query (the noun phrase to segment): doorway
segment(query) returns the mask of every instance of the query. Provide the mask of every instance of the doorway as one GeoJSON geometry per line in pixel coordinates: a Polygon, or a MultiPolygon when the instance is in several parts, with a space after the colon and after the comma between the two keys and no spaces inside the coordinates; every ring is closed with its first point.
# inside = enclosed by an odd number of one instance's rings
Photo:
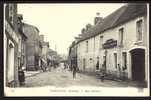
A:
{"type": "Polygon", "coordinates": [[[10,41],[8,49],[8,65],[7,72],[8,70],[7,74],[8,72],[7,77],[8,80],[6,81],[11,82],[15,79],[14,78],[15,74],[14,73],[15,69],[13,68],[15,67],[14,62],[14,44],[10,41]]]}
{"type": "Polygon", "coordinates": [[[145,79],[145,51],[146,50],[142,49],[138,48],[140,49],[134,49],[130,51],[131,53],[132,68],[132,80],[137,81],[144,81],[145,79]]]}

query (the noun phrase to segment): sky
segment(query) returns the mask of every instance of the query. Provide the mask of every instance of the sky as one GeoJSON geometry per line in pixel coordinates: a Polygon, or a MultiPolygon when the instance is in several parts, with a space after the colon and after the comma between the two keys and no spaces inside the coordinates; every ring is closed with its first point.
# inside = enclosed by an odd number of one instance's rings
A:
{"type": "Polygon", "coordinates": [[[44,36],[44,40],[49,42],[50,48],[57,51],[60,54],[65,54],[65,56],[68,52],[68,49],[72,42],[73,41],[75,40],[74,37],[79,36],[77,35],[81,33],[81,29],[84,28],[85,28],[86,24],[91,23],[89,24],[94,25],[94,17],[95,17],[97,12],[99,12],[101,17],[105,17],[125,4],[121,3],[96,3],[90,4],[92,3],[83,4],[79,3],[71,4],[37,4],[31,3],[33,4],[18,4],[18,14],[23,14],[23,22],[27,23],[28,24],[36,26],[39,29],[40,33],[39,32],[40,36],[42,33],[44,36]]]}

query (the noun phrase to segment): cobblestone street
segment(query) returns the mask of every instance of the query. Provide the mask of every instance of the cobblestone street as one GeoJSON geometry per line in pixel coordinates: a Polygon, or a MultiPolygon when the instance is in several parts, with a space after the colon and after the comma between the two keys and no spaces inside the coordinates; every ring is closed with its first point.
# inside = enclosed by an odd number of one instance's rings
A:
{"type": "Polygon", "coordinates": [[[72,86],[93,86],[110,87],[126,87],[129,85],[125,82],[119,82],[108,80],[104,80],[104,82],[100,82],[102,81],[93,76],[89,76],[79,73],[76,74],[76,78],[74,79],[73,80],[72,72],[67,69],[66,68],[65,70],[63,65],[59,65],[61,66],[55,69],[50,70],[52,71],[42,72],[35,75],[29,76],[31,77],[26,77],[26,83],[25,87],[34,87],[51,86],[61,87],[72,86]]]}

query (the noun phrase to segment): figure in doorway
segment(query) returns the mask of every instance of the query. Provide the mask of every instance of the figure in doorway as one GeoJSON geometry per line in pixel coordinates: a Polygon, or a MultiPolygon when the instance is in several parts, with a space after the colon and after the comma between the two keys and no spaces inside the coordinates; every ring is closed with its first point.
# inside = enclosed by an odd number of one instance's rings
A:
{"type": "Polygon", "coordinates": [[[119,79],[121,79],[121,67],[119,63],[118,65],[119,75],[119,79]]]}
{"type": "Polygon", "coordinates": [[[97,58],[96,69],[97,70],[99,70],[99,58],[97,58]]]}
{"type": "Polygon", "coordinates": [[[103,83],[106,72],[106,57],[104,56],[103,58],[104,62],[103,60],[102,68],[100,70],[100,75],[101,73],[100,77],[101,75],[101,80],[103,83]]]}

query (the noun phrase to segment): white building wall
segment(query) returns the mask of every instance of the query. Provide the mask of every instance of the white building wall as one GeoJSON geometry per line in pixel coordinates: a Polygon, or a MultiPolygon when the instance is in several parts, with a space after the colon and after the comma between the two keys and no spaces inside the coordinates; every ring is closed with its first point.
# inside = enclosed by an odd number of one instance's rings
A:
{"type": "MultiPolygon", "coordinates": [[[[146,46],[147,41],[146,36],[147,38],[146,34],[147,28],[146,30],[147,24],[146,17],[147,16],[143,17],[136,18],[128,22],[123,24],[123,25],[118,26],[112,29],[110,29],[96,36],[94,40],[94,37],[91,38],[83,41],[78,44],[79,45],[78,48],[78,66],[81,70],[83,67],[83,58],[86,58],[86,68],[87,70],[87,67],[89,72],[91,68],[91,72],[95,67],[97,58],[96,60],[97,55],[98,56],[100,57],[100,66],[103,62],[101,61],[103,61],[104,49],[99,50],[100,36],[103,35],[103,43],[107,42],[106,41],[106,40],[111,39],[117,40],[118,43],[119,41],[119,29],[123,27],[124,29],[124,34],[123,45],[125,45],[121,48],[118,47],[118,46],[115,48],[107,49],[107,70],[112,71],[118,71],[118,70],[114,65],[114,53],[117,53],[117,62],[120,64],[122,64],[122,52],[127,52],[127,68],[126,72],[128,73],[128,77],[131,78],[131,61],[130,56],[131,56],[129,52],[130,49],[136,47],[142,47],[146,48],[147,44],[146,46]],[[143,19],[144,25],[144,30],[143,43],[140,43],[140,46],[137,46],[136,43],[136,21],[138,21],[138,19],[143,19]],[[86,42],[87,40],[89,44],[89,49],[87,54],[86,52],[86,42]],[[89,61],[89,59],[91,56],[93,60],[93,64],[92,65],[89,61]],[[94,48],[94,43],[95,43],[95,47],[94,48]],[[94,41],[95,39],[95,42],[94,41]]],[[[147,57],[146,55],[145,59],[147,57]]],[[[147,63],[146,61],[145,63],[147,63]]]]}
{"type": "Polygon", "coordinates": [[[3,66],[4,70],[3,73],[4,71],[4,86],[6,86],[6,75],[7,77],[6,72],[6,67],[7,63],[6,65],[7,60],[6,62],[7,58],[6,60],[7,56],[6,58],[7,48],[7,37],[5,32],[4,35],[4,49],[3,47],[4,53],[4,68],[3,66]]]}

